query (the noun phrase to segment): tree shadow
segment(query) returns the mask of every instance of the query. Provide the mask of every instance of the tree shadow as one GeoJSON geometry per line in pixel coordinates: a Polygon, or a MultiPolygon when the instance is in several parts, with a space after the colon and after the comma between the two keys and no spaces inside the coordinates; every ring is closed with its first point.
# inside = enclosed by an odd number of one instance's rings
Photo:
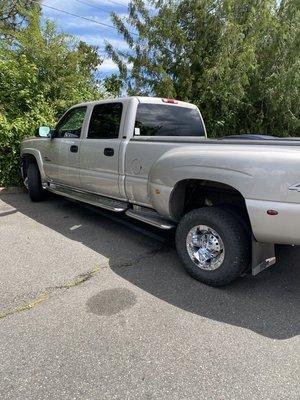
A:
{"type": "Polygon", "coordinates": [[[287,339],[298,335],[300,331],[300,320],[299,316],[300,302],[299,282],[300,274],[300,247],[277,246],[277,264],[255,277],[248,275],[223,288],[213,288],[196,281],[186,274],[177,258],[173,243],[172,234],[159,231],[142,224],[127,221],[126,217],[117,217],[113,214],[82,206],[81,204],[53,196],[48,201],[41,203],[31,203],[25,194],[1,196],[1,200],[30,218],[68,237],[81,243],[109,259],[110,268],[118,275],[152,295],[188,312],[216,321],[248,329],[264,336],[275,339],[287,339]],[[82,228],[70,230],[73,225],[82,228]],[[154,237],[162,238],[158,242],[154,237]]]}

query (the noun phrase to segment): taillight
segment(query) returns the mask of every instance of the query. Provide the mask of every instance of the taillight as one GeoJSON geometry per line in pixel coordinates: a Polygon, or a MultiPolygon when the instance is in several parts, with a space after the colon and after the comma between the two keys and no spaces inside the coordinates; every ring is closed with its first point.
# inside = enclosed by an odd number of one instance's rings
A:
{"type": "Polygon", "coordinates": [[[173,99],[165,98],[164,98],[161,100],[165,103],[174,104],[178,104],[178,101],[173,99]]]}

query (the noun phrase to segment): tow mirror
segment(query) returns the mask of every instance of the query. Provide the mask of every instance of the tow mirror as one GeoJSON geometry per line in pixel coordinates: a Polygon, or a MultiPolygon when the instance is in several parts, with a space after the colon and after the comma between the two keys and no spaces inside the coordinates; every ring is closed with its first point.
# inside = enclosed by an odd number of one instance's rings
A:
{"type": "Polygon", "coordinates": [[[37,129],[37,135],[35,136],[42,137],[50,137],[51,129],[49,127],[45,126],[42,126],[37,129]]]}

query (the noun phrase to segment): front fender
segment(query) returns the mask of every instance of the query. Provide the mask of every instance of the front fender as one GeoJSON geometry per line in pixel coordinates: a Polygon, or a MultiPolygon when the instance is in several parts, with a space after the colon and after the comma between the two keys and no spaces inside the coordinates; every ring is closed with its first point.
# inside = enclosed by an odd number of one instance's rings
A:
{"type": "Polygon", "coordinates": [[[27,155],[30,155],[34,157],[36,161],[39,168],[40,173],[41,177],[41,180],[45,182],[46,178],[45,172],[43,166],[43,162],[41,153],[39,150],[31,148],[24,146],[22,146],[21,149],[21,157],[23,157],[27,155]]]}

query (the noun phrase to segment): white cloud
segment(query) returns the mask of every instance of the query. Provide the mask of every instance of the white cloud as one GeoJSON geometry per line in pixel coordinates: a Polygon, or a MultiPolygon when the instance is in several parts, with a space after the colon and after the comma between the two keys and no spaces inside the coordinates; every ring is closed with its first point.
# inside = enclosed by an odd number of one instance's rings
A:
{"type": "Polygon", "coordinates": [[[104,41],[105,40],[106,40],[115,48],[122,50],[124,50],[128,49],[128,45],[124,40],[115,38],[107,37],[103,37],[103,36],[100,32],[98,36],[94,33],[90,34],[82,34],[76,35],[76,38],[87,43],[91,45],[98,46],[100,50],[103,50],[105,46],[104,41]]]}
{"type": "MultiPolygon", "coordinates": [[[[79,7],[78,8],[74,2],[67,2],[64,0],[48,0],[44,3],[43,12],[44,17],[55,21],[59,28],[76,36],[80,34],[80,31],[84,31],[88,35],[92,30],[94,37],[99,32],[104,32],[109,36],[118,34],[111,19],[111,12],[116,9],[113,7],[107,8],[107,12],[99,11],[96,10],[78,3],[79,7]],[[58,8],[56,10],[45,7],[48,5],[58,8]],[[70,15],[63,12],[64,11],[74,14],[75,15],[70,15]]],[[[123,13],[117,13],[122,19],[128,14],[121,12],[123,13]]]]}
{"type": "Polygon", "coordinates": [[[98,67],[99,72],[116,72],[118,71],[118,67],[117,66],[112,60],[108,59],[105,59],[102,64],[98,67]]]}
{"type": "MultiPolygon", "coordinates": [[[[86,5],[75,0],[42,0],[42,4],[46,5],[89,19],[89,20],[66,14],[62,12],[43,7],[43,13],[44,17],[55,21],[58,29],[70,34],[76,38],[99,48],[99,54],[104,57],[105,41],[107,41],[120,50],[124,50],[128,49],[128,45],[118,33],[116,30],[102,24],[113,26],[110,14],[111,11],[116,11],[122,19],[127,15],[125,8],[119,7],[116,3],[121,3],[127,6],[130,0],[81,0],[84,2],[98,6],[102,6],[104,11],[86,5]]],[[[116,70],[117,67],[113,63],[106,61],[101,68],[104,70],[116,70]]]]}
{"type": "Polygon", "coordinates": [[[128,44],[122,39],[108,38],[109,43],[114,47],[121,50],[125,50],[128,49],[128,44]]]}
{"type": "MultiPolygon", "coordinates": [[[[107,14],[102,15],[100,12],[99,15],[100,16],[93,14],[84,15],[83,17],[88,19],[90,20],[86,20],[76,17],[74,17],[70,16],[70,21],[68,22],[68,26],[78,27],[78,23],[87,28],[91,26],[99,26],[98,23],[105,24],[113,26],[111,19],[110,14],[105,15],[107,14]]],[[[102,24],[100,28],[104,27],[105,28],[102,24]]]]}
{"type": "Polygon", "coordinates": [[[43,10],[47,15],[57,13],[58,12],[49,7],[51,7],[70,12],[74,12],[79,11],[82,7],[83,6],[74,1],[60,0],[42,0],[42,6],[44,6],[43,10]]]}
{"type": "MultiPolygon", "coordinates": [[[[108,75],[108,73],[118,72],[118,68],[116,64],[110,59],[105,59],[102,64],[98,67],[98,71],[101,72],[102,72],[108,75]]],[[[130,63],[127,64],[127,68],[129,71],[132,67],[132,64],[130,63]]]]}
{"type": "Polygon", "coordinates": [[[66,0],[42,0],[42,4],[50,13],[51,9],[45,6],[49,6],[70,12],[77,12],[81,11],[81,14],[85,14],[87,11],[90,12],[96,13],[98,8],[98,12],[102,12],[105,11],[109,12],[114,11],[126,13],[126,9],[130,0],[116,0],[116,2],[107,0],[99,0],[95,1],[87,0],[82,0],[83,2],[82,4],[80,1],[72,0],[74,1],[66,0]]]}
{"type": "MultiPolygon", "coordinates": [[[[116,7],[120,6],[120,7],[124,6],[128,6],[130,0],[97,0],[95,1],[89,0],[89,4],[90,3],[96,6],[112,6],[116,7]]],[[[82,0],[84,1],[86,0],[82,0]]]]}
{"type": "MultiPolygon", "coordinates": [[[[108,25],[113,26],[110,14],[102,13],[100,11],[98,15],[94,13],[90,14],[77,12],[72,12],[79,16],[75,16],[63,13],[62,12],[46,8],[43,9],[45,18],[53,18],[59,20],[61,26],[65,31],[69,28],[74,28],[78,29],[82,28],[91,29],[97,28],[102,29],[110,29],[109,26],[101,25],[99,24],[104,24],[108,25]]],[[[70,10],[62,7],[60,7],[60,10],[68,12],[71,12],[70,10]]]]}

